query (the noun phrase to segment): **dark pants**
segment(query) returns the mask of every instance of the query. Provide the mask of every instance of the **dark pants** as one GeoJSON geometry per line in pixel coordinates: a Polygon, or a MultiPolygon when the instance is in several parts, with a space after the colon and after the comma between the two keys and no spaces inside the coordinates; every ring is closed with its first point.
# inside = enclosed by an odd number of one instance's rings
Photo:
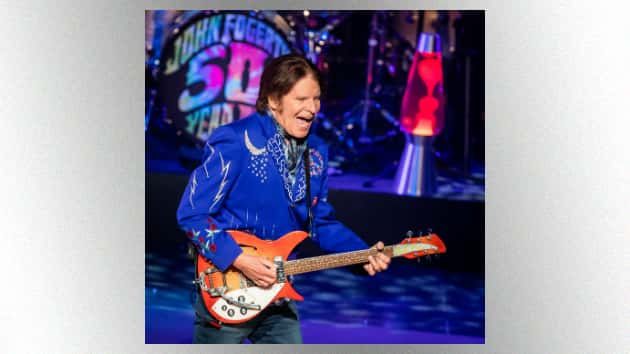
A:
{"type": "Polygon", "coordinates": [[[302,339],[296,303],[292,301],[283,303],[279,305],[271,305],[266,308],[256,317],[244,323],[233,325],[223,323],[219,329],[209,323],[213,318],[205,308],[199,295],[194,306],[196,314],[194,324],[194,332],[193,343],[204,344],[235,344],[242,343],[245,339],[249,339],[252,343],[259,344],[302,344],[302,339]]]}

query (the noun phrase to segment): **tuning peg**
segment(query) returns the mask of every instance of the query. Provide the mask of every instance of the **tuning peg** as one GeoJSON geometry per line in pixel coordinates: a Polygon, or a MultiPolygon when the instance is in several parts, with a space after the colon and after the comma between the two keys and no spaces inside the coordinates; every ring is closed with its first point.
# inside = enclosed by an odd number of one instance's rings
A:
{"type": "Polygon", "coordinates": [[[427,235],[431,235],[432,234],[432,230],[433,229],[429,228],[427,230],[427,235]]]}
{"type": "Polygon", "coordinates": [[[413,231],[409,230],[406,232],[406,236],[409,238],[412,238],[413,234],[413,231]]]}

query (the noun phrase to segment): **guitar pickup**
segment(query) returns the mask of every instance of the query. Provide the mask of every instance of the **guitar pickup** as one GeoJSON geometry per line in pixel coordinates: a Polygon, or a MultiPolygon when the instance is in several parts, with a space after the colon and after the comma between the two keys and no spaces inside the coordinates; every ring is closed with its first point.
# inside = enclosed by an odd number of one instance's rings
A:
{"type": "Polygon", "coordinates": [[[275,256],[273,260],[277,267],[277,283],[285,283],[286,281],[286,276],[284,268],[284,264],[281,256],[275,256]]]}

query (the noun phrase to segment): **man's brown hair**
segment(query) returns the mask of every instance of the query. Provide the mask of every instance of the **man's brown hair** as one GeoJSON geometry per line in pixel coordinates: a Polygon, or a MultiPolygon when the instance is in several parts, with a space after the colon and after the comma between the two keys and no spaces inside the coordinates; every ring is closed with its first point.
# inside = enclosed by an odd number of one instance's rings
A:
{"type": "Polygon", "coordinates": [[[273,58],[264,68],[260,83],[259,94],[256,103],[256,110],[260,113],[265,113],[268,108],[268,99],[280,100],[280,98],[287,94],[300,79],[310,75],[317,81],[321,90],[322,86],[321,74],[315,65],[314,65],[302,55],[292,53],[273,58]]]}

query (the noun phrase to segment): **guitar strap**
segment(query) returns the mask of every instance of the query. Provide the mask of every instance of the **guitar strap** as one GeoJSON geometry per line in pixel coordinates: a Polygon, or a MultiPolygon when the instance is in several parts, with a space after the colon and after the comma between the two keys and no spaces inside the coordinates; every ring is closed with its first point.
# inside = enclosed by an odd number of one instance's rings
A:
{"type": "Polygon", "coordinates": [[[308,215],[308,236],[313,239],[314,235],[313,223],[312,204],[311,196],[310,171],[310,154],[308,144],[305,150],[303,158],[304,160],[304,165],[306,188],[306,203],[308,215]]]}

